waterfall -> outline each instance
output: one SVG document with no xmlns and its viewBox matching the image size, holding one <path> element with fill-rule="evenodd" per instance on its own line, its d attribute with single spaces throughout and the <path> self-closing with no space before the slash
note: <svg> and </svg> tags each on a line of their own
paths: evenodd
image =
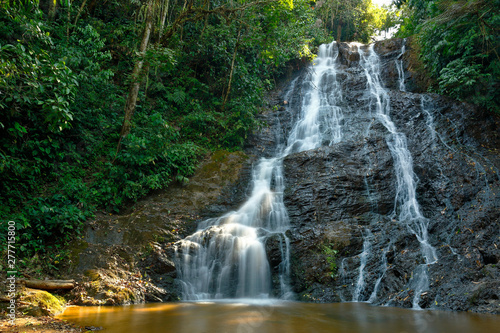
<svg viewBox="0 0 500 333">
<path fill-rule="evenodd" d="M 436 131 L 434 127 L 434 120 L 432 114 L 431 114 L 429 105 L 430 103 L 427 96 L 423 95 L 422 94 L 421 101 L 421 107 L 422 111 L 426 114 L 426 123 L 429 130 L 430 131 L 433 144 L 433 150 L 437 149 L 436 148 Z"/>
<path fill-rule="evenodd" d="M 238 210 L 227 213 L 220 217 L 206 220 L 200 223 L 196 232 L 176 244 L 176 265 L 185 300 L 236 298 L 266 299 L 273 297 L 289 299 L 292 294 L 289 282 L 290 268 L 290 242 L 286 233 L 290 228 L 289 217 L 283 201 L 285 185 L 283 173 L 283 159 L 288 155 L 340 142 L 348 131 L 364 130 L 356 126 L 343 129 L 344 113 L 350 117 L 345 120 L 353 124 L 358 116 L 363 121 L 371 120 L 369 127 L 379 122 L 386 131 L 386 142 L 392 158 L 396 181 L 395 188 L 394 209 L 390 218 L 404 226 L 419 242 L 422 261 L 413 271 L 410 286 L 414 293 L 412 303 L 414 308 L 419 309 L 420 296 L 429 288 L 428 268 L 437 261 L 436 249 L 429 243 L 428 230 L 428 221 L 422 213 L 417 198 L 416 190 L 417 180 L 413 170 L 413 162 L 405 134 L 398 130 L 390 115 L 391 110 L 389 93 L 382 83 L 379 65 L 380 61 L 372 45 L 366 47 L 359 44 L 350 44 L 359 51 L 359 71 L 366 80 L 366 89 L 360 105 L 366 106 L 368 113 L 357 111 L 349 107 L 342 112 L 343 101 L 342 88 L 336 77 L 341 68 L 337 58 L 340 51 L 335 42 L 320 47 L 318 56 L 310 67 L 304 80 L 294 79 L 284 97 L 288 107 L 299 111 L 288 138 L 277 137 L 276 154 L 270 158 L 261 158 L 252 170 L 251 193 Z M 382 249 L 373 247 L 376 236 L 368 226 L 363 233 L 363 250 L 360 254 L 352 300 L 374 302 L 379 288 L 389 266 L 386 254 L 393 245 L 392 241 Z M 282 261 L 275 267 L 271 267 L 266 250 L 266 243 L 272 237 Z M 403 46 L 401 54 L 396 60 L 399 76 L 399 90 L 405 91 L 402 63 Z M 376 199 L 371 197 L 370 174 L 365 174 L 364 179 L 368 201 L 374 210 Z M 377 272 L 367 272 L 368 263 L 380 259 Z M 347 275 L 346 266 L 342 260 L 339 272 L 344 279 Z M 422 110 L 427 114 L 430 128 L 432 121 L 421 99 Z M 368 138 L 369 130 L 358 133 Z M 271 277 L 277 271 L 273 284 Z"/>
<path fill-rule="evenodd" d="M 332 144 L 341 140 L 341 123 L 342 115 L 338 102 L 343 98 L 337 84 L 335 66 L 338 50 L 335 43 L 320 46 L 318 56 L 301 88 L 302 98 L 299 117 L 290 134 L 286 144 L 278 144 L 276 156 L 272 158 L 262 158 L 252 172 L 252 192 L 244 204 L 236 211 L 228 213 L 218 218 L 206 220 L 200 223 L 196 232 L 176 244 L 176 265 L 183 292 L 183 299 L 188 300 L 235 298 L 252 298 L 263 299 L 271 297 L 271 268 L 268 262 L 265 246 L 265 242 L 269 237 L 278 235 L 280 242 L 281 262 L 279 266 L 280 277 L 279 298 L 290 298 L 291 290 L 288 284 L 289 266 L 289 240 L 285 233 L 289 228 L 289 219 L 283 200 L 284 183 L 283 178 L 283 158 L 289 154 L 316 148 L 324 144 Z M 294 89 L 295 80 L 287 92 L 289 96 Z"/>
<path fill-rule="evenodd" d="M 404 79 L 404 71 L 403 56 L 405 52 L 405 45 L 406 39 L 403 39 L 402 45 L 401 52 L 397 59 L 395 63 L 398 73 L 399 90 L 402 91 L 406 91 L 405 83 Z"/>
<path fill-rule="evenodd" d="M 324 143 L 330 145 L 341 140 L 341 127 L 342 113 L 339 104 L 342 99 L 341 91 L 336 78 L 335 62 L 338 55 L 338 50 L 335 43 L 325 45 L 321 45 L 318 56 L 315 60 L 309 78 L 304 81 L 302 89 L 303 98 L 299 116 L 300 118 L 295 125 L 288 139 L 288 145 L 282 154 L 283 157 L 291 153 L 314 149 L 320 146 Z"/>
<path fill-rule="evenodd" d="M 380 274 L 375 283 L 374 288 L 374 289 L 368 300 L 369 304 L 370 303 L 374 302 L 377 298 L 377 294 L 379 286 L 387 271 L 387 255 L 386 255 L 389 250 L 390 246 L 388 246 L 384 249 L 382 249 L 383 255 L 382 253 L 382 257 L 380 269 Z"/>
<path fill-rule="evenodd" d="M 363 291 L 365 286 L 364 273 L 364 269 L 365 269 L 368 257 L 371 251 L 371 247 L 370 238 L 372 235 L 370 231 L 366 230 L 366 234 L 364 237 L 363 247 L 363 251 L 360 256 L 360 263 L 358 279 L 356 285 L 353 297 L 353 302 L 358 302 L 360 295 Z"/>
<path fill-rule="evenodd" d="M 427 229 L 428 221 L 421 213 L 416 194 L 416 182 L 413 170 L 413 161 L 407 146 L 406 136 L 398 131 L 390 116 L 390 99 L 387 91 L 382 85 L 380 76 L 379 59 L 373 48 L 373 43 L 366 51 L 359 47 L 360 59 L 360 64 L 365 73 L 367 81 L 367 88 L 369 92 L 369 108 L 388 132 L 386 140 L 393 159 L 397 182 L 396 187 L 395 207 L 393 215 L 400 223 L 404 223 L 410 232 L 415 235 L 420 244 L 421 252 L 425 262 L 417 267 L 413 274 L 413 284 L 414 292 L 413 307 L 419 309 L 420 294 L 428 288 L 428 265 L 435 263 L 437 259 L 436 251 L 429 242 Z"/>
</svg>

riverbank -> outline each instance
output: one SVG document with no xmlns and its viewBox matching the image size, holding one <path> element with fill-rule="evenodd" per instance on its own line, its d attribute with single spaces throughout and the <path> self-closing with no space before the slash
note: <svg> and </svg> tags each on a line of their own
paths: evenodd
<svg viewBox="0 0 500 333">
<path fill-rule="evenodd" d="M 6 333 L 30 332 L 47 333 L 54 333 L 58 332 L 71 333 L 87 332 L 91 331 L 84 327 L 80 327 L 74 324 L 66 322 L 67 321 L 47 316 L 39 317 L 25 316 L 27 317 L 16 318 L 15 325 L 11 325 L 9 320 L 5 319 L 0 319 L 0 331 Z"/>
</svg>

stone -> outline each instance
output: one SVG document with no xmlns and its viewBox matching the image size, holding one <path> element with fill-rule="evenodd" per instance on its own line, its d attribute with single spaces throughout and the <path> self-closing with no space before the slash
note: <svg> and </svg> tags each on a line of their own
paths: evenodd
<svg viewBox="0 0 500 333">
<path fill-rule="evenodd" d="M 393 217 L 396 180 L 394 172 L 393 159 L 387 145 L 387 130 L 370 113 L 363 102 L 365 83 L 346 43 L 338 48 L 343 66 L 338 74 L 344 90 L 345 116 L 342 141 L 334 145 L 287 156 L 284 161 L 286 187 L 284 199 L 291 221 L 292 284 L 300 299 L 318 302 L 337 300 L 352 301 L 359 276 L 360 261 L 365 242 L 369 242 L 370 250 L 364 272 L 364 286 L 359 295 L 359 300 L 371 300 L 374 304 L 412 307 L 416 281 L 412 277 L 425 261 L 422 256 L 419 242 L 404 223 L 397 222 Z M 412 87 L 406 92 L 396 90 L 398 75 L 393 63 L 401 57 L 402 40 L 392 40 L 374 44 L 381 59 L 382 79 L 388 90 L 392 120 L 399 131 L 405 135 L 408 148 L 412 156 L 418 201 L 423 214 L 428 221 L 429 241 L 437 250 L 438 262 L 428 266 L 430 287 L 420 298 L 419 307 L 469 311 L 499 313 L 499 280 L 497 276 L 500 253 L 498 246 L 500 211 L 500 154 L 499 117 L 485 112 L 473 106 L 433 94 L 418 94 L 411 91 L 420 91 Z M 338 253 L 336 260 L 339 270 L 335 278 L 327 279 L 330 269 L 321 248 L 326 245 L 334 246 Z M 405 77 L 412 76 L 406 71 Z"/>
</svg>

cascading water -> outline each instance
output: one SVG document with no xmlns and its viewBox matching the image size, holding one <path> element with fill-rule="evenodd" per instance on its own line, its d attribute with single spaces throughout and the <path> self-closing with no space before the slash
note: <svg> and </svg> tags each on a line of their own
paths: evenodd
<svg viewBox="0 0 500 333">
<path fill-rule="evenodd" d="M 400 223 L 404 223 L 412 234 L 414 234 L 420 243 L 421 253 L 426 263 L 419 265 L 413 275 L 413 286 L 414 292 L 413 307 L 419 309 L 420 294 L 428 288 L 428 265 L 435 263 L 437 259 L 436 250 L 429 244 L 427 228 L 429 222 L 422 214 L 416 196 L 416 183 L 413 171 L 413 164 L 411 155 L 408 149 L 405 135 L 398 131 L 390 116 L 390 100 L 387 90 L 383 87 L 380 77 L 379 59 L 371 44 L 368 50 L 359 49 L 360 57 L 360 64 L 366 75 L 370 109 L 389 133 L 386 141 L 393 158 L 397 182 L 394 216 Z"/>
<path fill-rule="evenodd" d="M 272 295 L 288 299 L 292 293 L 289 284 L 290 260 L 290 242 L 285 233 L 290 228 L 288 214 L 283 202 L 284 183 L 283 178 L 283 160 L 287 155 L 341 142 L 343 113 L 340 106 L 343 102 L 341 85 L 337 82 L 338 50 L 336 43 L 327 45 L 322 45 L 318 56 L 301 86 L 297 87 L 298 80 L 294 80 L 284 98 L 292 104 L 292 95 L 300 91 L 299 114 L 286 143 L 279 138 L 275 158 L 262 158 L 253 171 L 251 195 L 237 211 L 228 213 L 221 217 L 200 222 L 197 232 L 177 244 L 177 269 L 183 288 L 183 299 L 190 300 L 232 298 L 268 298 Z M 381 123 L 387 132 L 386 141 L 392 157 L 396 180 L 393 219 L 406 226 L 420 243 L 420 251 L 424 261 L 414 270 L 410 286 L 414 291 L 412 306 L 418 310 L 421 295 L 429 286 L 428 266 L 438 261 L 436 251 L 429 243 L 427 231 L 428 221 L 421 212 L 416 194 L 416 183 L 411 155 L 408 149 L 405 135 L 398 131 L 390 116 L 390 100 L 388 92 L 382 85 L 380 76 L 379 59 L 371 44 L 368 48 L 355 44 L 350 45 L 359 51 L 360 58 L 359 65 L 366 79 L 366 89 L 364 103 L 373 119 L 364 134 L 367 138 L 374 122 Z M 372 232 L 368 227 L 365 231 L 363 251 L 359 256 L 360 264 L 352 300 L 374 302 L 388 266 L 386 254 L 390 246 L 381 250 L 381 257 L 377 259 L 371 246 Z M 268 262 L 265 243 L 271 236 L 277 239 L 280 247 L 281 261 L 279 265 L 279 286 L 272 286 L 271 275 L 272 268 Z M 379 273 L 367 285 L 365 268 L 368 260 L 379 260 Z M 371 197 L 367 173 L 364 180 L 370 204 L 375 208 L 376 204 Z M 404 90 L 404 74 L 401 67 L 399 89 Z M 342 262 L 342 275 L 346 271 Z"/>
<path fill-rule="evenodd" d="M 382 256 L 380 270 L 381 272 L 375 283 L 372 294 L 371 294 L 369 299 L 368 300 L 369 304 L 370 303 L 374 302 L 377 298 L 377 293 L 381 282 L 385 275 L 387 271 L 387 252 L 389 251 L 390 245 L 386 248 L 382 249 Z"/>
<path fill-rule="evenodd" d="M 271 293 L 271 271 L 265 248 L 265 241 L 269 236 L 278 235 L 280 240 L 282 260 L 279 266 L 280 274 L 280 288 L 279 297 L 287 299 L 290 295 L 290 288 L 287 283 L 289 270 L 289 241 L 285 234 L 289 227 L 288 215 L 283 202 L 283 194 L 284 186 L 282 160 L 289 154 L 316 148 L 324 144 L 331 144 L 341 140 L 341 113 L 338 104 L 342 97 L 337 85 L 336 73 L 334 65 L 338 52 L 336 43 L 322 45 L 308 78 L 304 82 L 301 90 L 303 97 L 299 118 L 290 134 L 286 145 L 279 146 L 275 157 L 267 159 L 263 157 L 253 171 L 251 196 L 237 211 L 228 213 L 221 217 L 203 221 L 194 234 L 176 244 L 176 265 L 183 290 L 183 299 L 190 300 L 232 298 L 269 298 Z M 293 90 L 294 82 L 289 90 L 289 95 Z"/>
<path fill-rule="evenodd" d="M 360 261 L 359 274 L 354 293 L 353 298 L 353 302 L 358 302 L 361 293 L 365 287 L 364 272 L 365 266 L 366 268 L 367 259 L 371 251 L 371 247 L 370 238 L 372 235 L 370 231 L 366 229 L 365 233 L 363 245 L 363 251 L 360 256 Z"/>
<path fill-rule="evenodd" d="M 405 49 L 405 39 L 403 39 L 403 41 L 400 56 L 399 54 L 398 58 L 395 63 L 398 73 L 398 78 L 399 90 L 402 91 L 406 91 L 404 73 L 404 71 L 403 56 L 406 50 Z"/>
</svg>

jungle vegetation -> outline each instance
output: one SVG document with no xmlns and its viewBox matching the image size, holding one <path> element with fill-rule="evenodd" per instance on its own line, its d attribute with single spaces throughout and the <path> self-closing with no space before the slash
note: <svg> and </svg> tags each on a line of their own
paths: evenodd
<svg viewBox="0 0 500 333">
<path fill-rule="evenodd" d="M 400 21 L 400 28 L 396 36 L 401 37 L 414 36 L 419 47 L 419 55 L 435 82 L 430 90 L 463 101 L 475 104 L 490 112 L 500 114 L 500 1 L 496 0 L 400 0 L 395 2 L 401 10 Z"/>
<path fill-rule="evenodd" d="M 4 254 L 7 241 L 7 221 L 15 221 L 18 259 L 20 267 L 43 264 L 44 269 L 57 270 L 67 250 L 67 245 L 79 235 L 85 222 L 99 210 L 114 214 L 152 191 L 163 189 L 175 182 L 187 182 L 204 155 L 217 150 L 240 151 L 248 134 L 259 126 L 258 114 L 263 105 L 265 94 L 292 70 L 298 69 L 312 59 L 318 46 L 331 40 L 370 42 L 375 32 L 400 24 L 399 36 L 418 35 L 423 59 L 436 79 L 435 91 L 498 111 L 498 54 L 499 0 L 448 1 L 438 0 L 406 0 L 397 2 L 399 9 L 374 6 L 370 0 L 72 0 L 0 0 L 0 229 L 0 247 Z"/>
</svg>

